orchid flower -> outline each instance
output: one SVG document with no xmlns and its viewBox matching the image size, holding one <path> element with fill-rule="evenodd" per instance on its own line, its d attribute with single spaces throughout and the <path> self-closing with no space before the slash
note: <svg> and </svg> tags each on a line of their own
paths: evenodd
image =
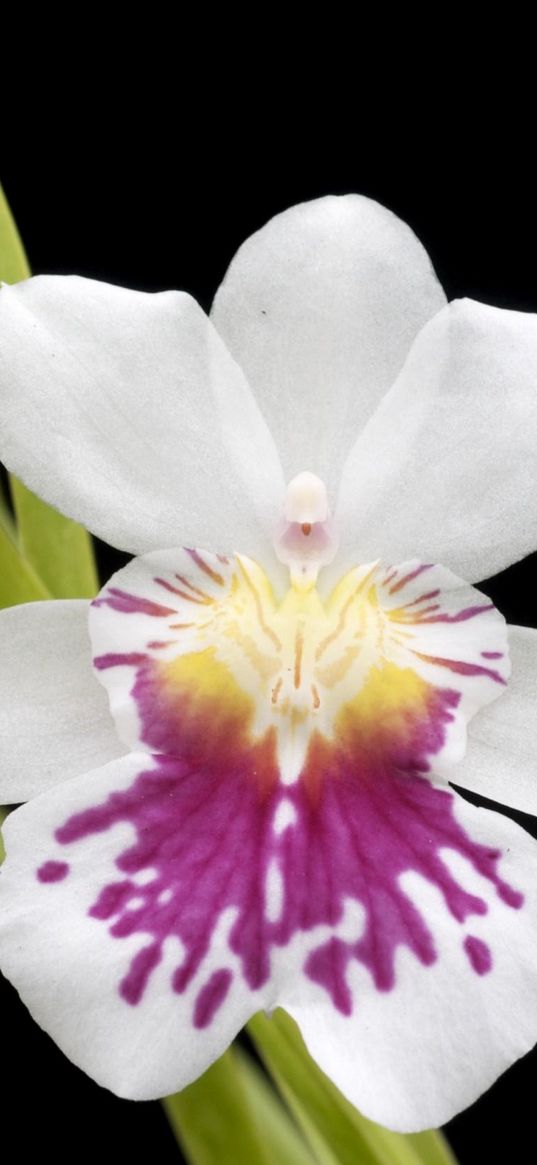
<svg viewBox="0 0 537 1165">
<path fill-rule="evenodd" d="M 77 277 L 38 277 L 0 292 L 0 455 L 31 489 L 113 545 L 138 556 L 108 582 L 95 601 L 37 602 L 3 611 L 4 651 L 0 678 L 3 758 L 0 796 L 9 803 L 31 798 L 6 823 L 7 861 L 2 875 L 1 964 L 35 1017 L 74 1062 L 121 1097 L 156 1098 L 186 1086 L 219 1056 L 253 1012 L 282 1006 L 297 1021 L 312 1056 L 349 1099 L 372 1119 L 403 1132 L 440 1125 L 477 1096 L 537 1038 L 537 846 L 506 816 L 468 804 L 448 783 L 536 812 L 534 678 L 537 668 L 537 631 L 510 627 L 474 584 L 535 548 L 537 325 L 536 317 L 463 300 L 448 305 L 425 252 L 411 230 L 377 203 L 355 195 L 318 199 L 279 214 L 240 248 L 216 296 L 210 321 L 187 293 L 145 294 Z"/>
</svg>

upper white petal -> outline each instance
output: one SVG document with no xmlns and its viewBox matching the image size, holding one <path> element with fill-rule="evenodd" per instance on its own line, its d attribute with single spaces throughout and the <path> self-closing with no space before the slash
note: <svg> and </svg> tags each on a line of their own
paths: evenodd
<svg viewBox="0 0 537 1165">
<path fill-rule="evenodd" d="M 135 553 L 177 544 L 193 544 L 219 550 L 239 548 L 257 557 L 272 557 L 271 532 L 283 500 L 284 482 L 275 446 L 242 374 L 201 309 L 190 296 L 176 291 L 150 295 L 76 277 L 39 277 L 13 287 L 3 286 L 0 295 L 0 456 L 36 492 L 112 544 Z"/>
<path fill-rule="evenodd" d="M 512 673 L 507 690 L 495 704 L 479 711 L 469 726 L 467 752 L 459 767 L 453 770 L 452 781 L 457 785 L 524 812 L 537 815 L 537 629 L 511 626 L 508 628 Z"/>
<path fill-rule="evenodd" d="M 21 802 L 92 767 L 106 763 L 124 752 L 109 712 L 106 696 L 93 673 L 88 628 L 88 602 L 83 600 L 32 602 L 0 612 L 1 653 L 0 658 L 0 801 L 4 803 Z"/>
<path fill-rule="evenodd" d="M 337 566 L 379 556 L 395 562 L 411 554 L 442 563 L 471 582 L 486 578 L 529 552 L 536 546 L 537 487 L 537 315 L 501 310 L 466 299 L 450 304 L 422 329 L 398 378 L 355 443 L 344 466 L 338 508 L 341 540 Z"/>
<path fill-rule="evenodd" d="M 446 303 L 427 254 L 411 230 L 391 212 L 368 198 L 354 194 L 341 197 L 330 196 L 296 206 L 275 217 L 240 247 L 215 298 L 211 318 L 246 375 L 274 434 L 288 480 L 307 469 L 322 477 L 333 495 L 338 483 L 344 457 L 384 391 L 392 384 L 420 327 Z"/>
</svg>

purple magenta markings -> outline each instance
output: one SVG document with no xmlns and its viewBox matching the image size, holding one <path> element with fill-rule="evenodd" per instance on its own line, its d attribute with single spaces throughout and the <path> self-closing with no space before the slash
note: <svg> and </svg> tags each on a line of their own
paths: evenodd
<svg viewBox="0 0 537 1165">
<path fill-rule="evenodd" d="M 71 817 L 55 835 L 66 846 L 125 821 L 134 827 L 135 842 L 116 856 L 119 879 L 104 886 L 90 909 L 91 916 L 106 922 L 114 939 L 139 934 L 141 944 L 118 988 L 123 999 L 133 1007 L 140 1002 L 169 937 L 178 938 L 186 954 L 170 975 L 170 988 L 179 995 L 203 972 L 217 923 L 226 909 L 235 913 L 227 941 L 231 951 L 240 959 L 244 981 L 254 991 L 268 982 L 273 948 L 287 945 L 296 934 L 341 922 L 346 899 L 360 903 L 365 918 L 362 935 L 354 941 L 333 937 L 313 945 L 302 970 L 327 991 L 337 1011 L 350 1015 L 354 1003 L 346 977 L 352 959 L 366 967 L 379 991 L 390 991 L 395 983 L 396 949 L 406 946 L 424 967 L 436 962 L 438 952 L 422 912 L 401 889 L 401 876 L 413 871 L 441 890 L 446 910 L 462 925 L 470 916 L 487 914 L 485 900 L 462 889 L 440 856 L 443 848 L 456 852 L 495 887 L 498 897 L 514 910 L 520 908 L 524 898 L 496 874 L 500 851 L 473 842 L 454 816 L 455 794 L 435 787 L 419 774 L 428 770 L 430 756 L 439 751 L 461 694 L 430 686 L 424 705 L 406 714 L 404 726 L 395 734 L 389 725 L 376 725 L 365 741 L 350 729 L 341 743 L 328 747 L 321 737 L 313 737 L 304 771 L 295 785 L 281 788 L 272 735 L 253 745 L 235 724 L 233 740 L 216 701 L 214 714 L 202 716 L 193 694 L 167 692 L 158 664 L 142 652 L 110 653 L 95 659 L 98 670 L 128 664 L 137 670 L 131 693 L 140 713 L 143 741 L 166 754 L 152 759 L 152 769 L 140 772 L 129 789 L 111 794 L 106 801 Z M 235 972 L 219 966 L 196 988 L 191 1022 L 200 1029 L 209 1025 L 229 992 Z M 138 613 L 165 619 L 177 611 L 113 587 L 95 605 L 106 605 L 123 614 Z M 483 940 L 469 934 L 462 943 L 472 971 L 481 976 L 492 968 L 491 952 Z M 267 876 L 272 861 L 279 867 L 285 892 L 278 920 L 266 917 Z M 455 614 L 427 616 L 435 607 L 407 614 L 415 623 L 458 623 L 492 609 L 492 605 L 468 607 Z M 461 674 L 504 680 L 489 668 L 461 661 L 420 656 Z M 173 582 L 153 580 L 169 593 L 198 604 L 204 593 L 178 574 Z M 36 873 L 42 882 L 60 881 L 68 871 L 68 864 L 48 861 Z M 397 570 L 383 581 L 393 595 L 430 566 L 426 564 L 397 580 Z M 281 834 L 274 831 L 275 816 L 284 799 L 294 809 L 294 819 Z M 224 585 L 224 578 L 192 550 L 191 559 L 215 584 Z M 407 608 L 434 599 L 439 592 L 432 590 L 407 604 Z M 481 651 L 483 660 L 501 659 L 503 653 Z M 152 640 L 150 647 L 166 647 L 166 640 Z M 137 874 L 153 874 L 139 885 Z"/>
<path fill-rule="evenodd" d="M 487 945 L 481 939 L 470 935 L 465 938 L 463 946 L 473 970 L 479 975 L 483 975 L 489 972 L 492 967 L 492 959 L 490 950 Z"/>
<path fill-rule="evenodd" d="M 228 969 L 221 969 L 214 972 L 205 986 L 200 991 L 197 997 L 194 1010 L 194 1026 L 201 1029 L 208 1026 L 227 995 L 232 981 L 232 972 Z"/>
<path fill-rule="evenodd" d="M 483 665 L 457 660 L 425 654 L 415 649 L 409 648 L 414 655 L 424 661 L 446 668 L 454 673 L 469 677 L 486 676 L 495 682 L 505 686 L 507 681 L 497 670 L 486 667 Z"/>
<path fill-rule="evenodd" d="M 117 588 L 111 587 L 105 592 L 104 596 L 93 600 L 92 607 L 107 606 L 116 611 L 123 614 L 143 614 L 153 617 L 161 618 L 176 614 L 176 609 L 164 606 L 147 599 L 137 596 Z"/>
<path fill-rule="evenodd" d="M 430 570 L 434 564 L 420 564 L 420 565 L 396 581 L 389 589 L 389 594 L 395 594 L 405 587 L 406 585 L 424 572 Z M 388 576 L 389 577 L 383 581 L 385 586 L 394 576 L 393 574 Z M 395 575 L 398 574 L 396 570 Z"/>
<path fill-rule="evenodd" d="M 69 867 L 68 863 L 61 861 L 55 861 L 51 860 L 44 863 L 37 871 L 37 877 L 40 882 L 45 883 L 53 883 L 61 881 L 66 877 L 69 871 Z"/>
<path fill-rule="evenodd" d="M 362 936 L 354 942 L 334 937 L 313 948 L 304 965 L 305 974 L 324 988 L 339 1011 L 347 1015 L 353 1007 L 345 970 L 352 959 L 364 964 L 379 991 L 389 991 L 395 984 L 395 953 L 400 946 L 408 947 L 425 967 L 437 959 L 434 941 L 422 913 L 400 887 L 401 875 L 412 870 L 440 889 L 448 912 L 462 924 L 469 916 L 486 914 L 486 902 L 461 887 L 439 855 L 444 847 L 459 853 L 494 886 L 499 897 L 513 909 L 522 905 L 522 897 L 500 879 L 495 869 L 501 852 L 473 842 L 453 816 L 454 795 L 416 775 L 420 748 L 438 747 L 456 695 L 443 692 L 431 690 L 429 699 L 436 728 L 423 726 L 424 711 L 405 727 L 406 739 L 379 738 L 376 752 L 361 747 L 358 740 L 342 749 L 314 741 L 301 780 L 284 790 L 279 783 L 270 739 L 249 748 L 238 742 L 215 755 L 153 757 L 154 769 L 140 773 L 128 790 L 111 794 L 107 801 L 70 818 L 55 834 L 65 846 L 126 821 L 135 827 L 136 841 L 115 858 L 120 880 L 105 885 L 90 910 L 92 917 L 108 922 L 111 935 L 118 939 L 139 933 L 142 943 L 118 989 L 126 1002 L 136 1006 L 162 956 L 164 941 L 172 935 L 181 940 L 186 955 L 170 977 L 173 991 L 182 993 L 202 969 L 219 918 L 228 907 L 237 912 L 228 937 L 229 948 L 240 958 L 245 982 L 253 991 L 268 982 L 272 948 L 287 945 L 294 935 L 324 924 L 335 926 L 341 921 L 344 901 L 349 898 L 361 903 L 366 920 Z M 230 987 L 232 972 L 219 967 L 195 995 L 193 1025 L 209 1024 Z M 283 907 L 278 920 L 268 920 L 265 909 L 267 872 L 272 859 L 278 862 L 284 885 Z M 279 835 L 273 829 L 274 816 L 284 797 L 293 805 L 296 820 Z M 482 975 L 486 952 L 473 942 L 464 946 L 475 972 Z M 152 870 L 153 879 L 140 886 L 135 875 Z M 258 784 L 251 774 L 268 770 L 270 779 Z"/>
</svg>

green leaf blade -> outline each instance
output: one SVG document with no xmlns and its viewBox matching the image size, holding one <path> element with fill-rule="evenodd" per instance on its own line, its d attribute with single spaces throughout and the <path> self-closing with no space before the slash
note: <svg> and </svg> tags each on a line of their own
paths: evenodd
<svg viewBox="0 0 537 1165">
<path fill-rule="evenodd" d="M 323 1165 L 385 1165 L 457 1165 L 442 1135 L 434 1131 L 408 1136 L 395 1133 L 368 1120 L 349 1103 L 309 1056 L 296 1024 L 284 1011 L 278 1009 L 270 1019 L 261 1012 L 252 1018 L 247 1029 L 262 1059 L 293 1113 L 307 1140 Z"/>
<path fill-rule="evenodd" d="M 5 858 L 5 848 L 2 833 L 2 827 L 6 818 L 10 811 L 9 807 L 4 806 L 0 806 L 0 865 L 4 862 Z"/>
<path fill-rule="evenodd" d="M 16 543 L 3 526 L 0 526 L 0 607 L 6 607 L 28 602 L 51 599 L 50 593 L 31 565 L 25 558 Z"/>
<path fill-rule="evenodd" d="M 176 1095 L 166 1098 L 163 1103 L 170 1124 L 191 1165 L 317 1165 L 288 1114 L 256 1065 L 238 1047 L 232 1047 L 195 1082 Z"/>
<path fill-rule="evenodd" d="M 27 257 L 6 197 L 0 184 L 0 282 L 16 283 L 29 277 L 31 273 Z"/>
<path fill-rule="evenodd" d="M 99 587 L 90 537 L 82 527 L 50 507 L 30 491 L 15 477 L 11 476 L 10 481 L 18 532 L 19 545 L 23 554 L 54 598 L 93 598 Z"/>
<path fill-rule="evenodd" d="M 16 538 L 21 556 L 46 593 L 38 596 L 56 598 L 93 597 L 98 589 L 98 581 L 90 536 L 82 527 L 50 507 L 32 493 L 16 477 L 10 476 L 10 485 L 16 520 Z M 0 282 L 15 283 L 29 277 L 31 273 L 26 255 L 5 195 L 0 185 Z M 21 591 L 19 597 L 13 589 L 15 574 L 11 569 L 9 599 L 2 604 L 31 601 L 27 579 L 21 573 Z M 12 535 L 14 526 L 6 507 L 1 506 L 0 525 L 8 535 Z"/>
</svg>

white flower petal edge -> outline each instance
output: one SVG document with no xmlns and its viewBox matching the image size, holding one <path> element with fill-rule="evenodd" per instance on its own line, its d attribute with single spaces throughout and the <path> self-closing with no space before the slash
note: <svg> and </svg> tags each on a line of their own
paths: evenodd
<svg viewBox="0 0 537 1165">
<path fill-rule="evenodd" d="M 138 1100 L 171 1092 L 195 1078 L 218 1055 L 251 1012 L 280 1004 L 297 1018 L 314 1055 L 354 1103 L 375 1119 L 404 1131 L 439 1123 L 472 1098 L 530 1044 L 537 1027 L 537 992 L 531 948 L 535 939 L 537 848 L 522 830 L 493 813 L 476 810 L 443 785 L 443 754 L 459 753 L 456 712 L 466 719 L 495 695 L 507 671 L 504 621 L 446 570 L 410 563 L 386 570 L 377 564 L 358 568 L 338 590 L 328 623 L 308 592 L 289 596 L 287 614 L 272 605 L 261 571 L 251 562 L 177 550 L 151 554 L 130 564 L 103 589 L 92 610 L 95 665 L 109 688 L 115 715 L 137 751 L 39 797 L 7 820 L 7 860 L 2 879 L 2 964 L 36 1017 L 68 1055 L 105 1086 Z M 342 724 L 331 742 L 313 739 L 299 779 L 284 784 L 273 724 L 249 721 L 248 697 L 257 690 L 249 667 L 260 667 L 259 714 L 265 704 L 277 720 L 277 657 L 284 638 L 298 653 L 289 691 L 309 691 L 309 667 L 320 665 L 317 710 L 325 708 L 349 644 L 342 636 L 351 596 L 363 606 L 350 620 L 361 627 L 365 677 L 385 676 L 376 703 L 364 692 L 362 729 Z M 423 691 L 425 676 L 449 702 L 448 717 Z M 307 648 L 315 631 L 329 657 Z M 297 618 L 303 632 L 299 649 L 291 628 Z M 359 675 L 353 675 L 350 692 L 360 691 Z M 279 663 L 293 671 L 287 649 Z M 518 1007 L 506 1006 L 513 989 Z M 445 676 L 458 691 L 445 692 Z M 375 666 L 368 649 L 380 652 Z"/>
<path fill-rule="evenodd" d="M 180 941 L 169 939 L 165 956 L 145 991 L 143 1006 L 129 1006 L 118 990 L 130 958 L 140 948 L 139 935 L 119 942 L 102 922 L 88 913 L 105 882 L 118 882 L 115 845 L 130 841 L 132 832 L 127 825 L 115 827 L 113 840 L 107 832 L 94 835 L 68 856 L 69 875 L 61 885 L 61 910 L 58 901 L 58 879 L 67 854 L 53 839 L 54 830 L 71 813 L 129 787 L 138 772 L 151 769 L 151 759 L 131 754 L 55 788 L 12 813 L 2 827 L 8 856 L 3 868 L 0 891 L 3 898 L 0 927 L 3 970 L 12 978 L 34 1018 L 57 1042 L 67 1056 L 102 1085 L 123 1096 L 141 1099 L 164 1096 L 187 1085 L 224 1051 L 253 1010 L 250 996 L 235 986 L 211 1024 L 199 1030 L 192 1027 L 192 1008 L 200 988 L 199 975 L 182 997 L 171 990 L 170 977 L 181 956 Z M 212 963 L 219 967 L 219 945 L 225 948 L 229 919 L 202 970 L 210 977 Z M 35 877 L 42 858 L 46 862 L 42 882 Z M 255 1009 L 262 1007 L 268 997 L 260 992 Z"/>
<path fill-rule="evenodd" d="M 410 228 L 385 207 L 361 195 L 328 196 L 292 207 L 273 218 L 239 248 L 215 297 L 211 318 L 246 375 L 274 435 L 288 480 L 307 468 L 320 475 L 334 499 L 341 466 L 353 440 L 396 377 L 418 331 L 447 301 L 426 252 Z M 243 543 L 234 548 L 249 551 Z"/>
<path fill-rule="evenodd" d="M 482 708 L 468 726 L 467 751 L 460 768 L 454 768 L 450 778 L 454 784 L 526 813 L 537 815 L 537 630 L 525 627 L 507 626 L 512 670 L 507 689 L 493 707 Z"/>
<path fill-rule="evenodd" d="M 124 753 L 108 708 L 108 702 L 93 674 L 88 629 L 89 604 L 86 600 L 32 602 L 7 609 L 0 613 L 1 654 L 0 659 L 0 802 L 7 804 L 25 800 L 92 767 L 101 765 Z"/>
<path fill-rule="evenodd" d="M 183 542 L 226 550 L 245 543 L 260 561 L 272 560 L 271 537 L 283 501 L 284 480 L 274 443 L 243 376 L 202 310 L 189 295 L 177 292 L 146 294 L 78 277 L 38 277 L 0 291 L 0 448 L 5 464 L 43 498 L 82 523 L 111 544 L 135 553 Z"/>
<path fill-rule="evenodd" d="M 284 1008 L 297 1020 L 311 1054 L 343 1093 L 370 1118 L 401 1133 L 441 1125 L 478 1097 L 511 1063 L 531 1049 L 537 1037 L 537 977 L 535 973 L 535 952 L 537 948 L 537 848 L 532 838 L 510 820 L 488 810 L 478 809 L 455 797 L 455 817 L 477 842 L 498 847 L 504 853 L 499 868 L 504 880 L 524 893 L 524 905 L 517 911 L 500 901 L 471 866 L 446 848 L 441 856 L 467 891 L 487 902 L 487 913 L 480 918 L 469 917 L 467 927 L 478 967 L 481 935 L 491 937 L 492 969 L 475 973 L 460 943 L 460 925 L 447 913 L 441 894 L 416 875 L 404 875 L 403 888 L 427 919 L 439 955 L 438 960 L 421 975 L 410 953 L 401 948 L 396 962 L 397 986 L 392 992 L 374 992 L 359 966 L 348 977 L 357 999 L 356 1015 L 348 1021 L 325 1005 L 296 996 L 282 1000 Z"/>
<path fill-rule="evenodd" d="M 471 582 L 487 578 L 534 549 L 537 508 L 535 477 L 537 438 L 537 316 L 504 310 L 463 299 L 450 304 L 426 325 L 415 341 L 399 377 L 357 439 L 343 470 L 337 514 L 340 530 L 339 571 L 357 559 L 357 547 L 362 560 L 375 555 L 395 562 L 411 554 L 442 563 Z"/>
<path fill-rule="evenodd" d="M 354 962 L 346 968 L 346 989 L 354 1003 L 351 1015 L 333 1007 L 315 976 L 303 974 L 312 943 L 330 935 L 329 927 L 302 932 L 273 950 L 270 977 L 256 990 L 244 980 L 233 942 L 234 910 L 224 910 L 209 941 L 183 898 L 182 925 L 198 936 L 201 957 L 192 976 L 183 975 L 184 951 L 178 938 L 168 938 L 159 958 L 150 937 L 140 945 L 140 912 L 152 889 L 134 861 L 140 846 L 127 819 L 110 816 L 143 771 L 147 795 L 154 781 L 157 789 L 162 759 L 133 754 L 49 791 L 12 814 L 4 827 L 8 857 L 2 876 L 2 969 L 17 985 L 36 1020 L 57 1040 L 63 1051 L 100 1083 L 123 1096 L 142 1099 L 168 1094 L 186 1085 L 219 1055 L 252 1012 L 281 1005 L 297 1020 L 311 1053 L 349 1099 L 369 1117 L 402 1132 L 437 1126 L 478 1095 L 508 1064 L 528 1050 L 537 1036 L 537 980 L 535 973 L 537 859 L 534 841 L 512 822 L 486 810 L 478 810 L 445 791 L 433 795 L 453 800 L 455 819 L 489 855 L 502 851 L 496 886 L 448 844 L 441 854 L 444 870 L 459 888 L 461 919 L 449 914 L 442 892 L 417 873 L 406 873 L 401 881 L 408 912 L 416 909 L 427 925 L 431 947 L 427 966 L 404 946 L 397 951 L 392 986 L 375 984 L 365 966 Z M 335 929 L 334 949 L 356 941 L 364 922 L 351 903 Z M 208 839 L 189 826 L 192 876 L 199 878 L 208 854 Z M 154 881 L 164 915 L 168 904 L 155 870 L 144 869 Z M 226 847 L 236 831 L 236 815 L 223 823 Z M 212 875 L 217 874 L 219 859 L 213 836 Z M 258 902 L 250 940 L 255 941 Z"/>
</svg>

